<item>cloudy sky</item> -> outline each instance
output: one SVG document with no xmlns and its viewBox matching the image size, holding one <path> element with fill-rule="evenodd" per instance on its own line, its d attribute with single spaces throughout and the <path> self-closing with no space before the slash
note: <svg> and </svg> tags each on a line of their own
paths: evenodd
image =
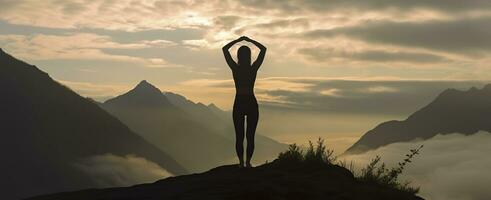
<svg viewBox="0 0 491 200">
<path fill-rule="evenodd" d="M 450 87 L 467 89 L 473 86 L 480 87 L 491 80 L 491 1 L 483 0 L 368 0 L 362 1 L 344 0 L 142 0 L 0 0 L 0 47 L 10 54 L 36 65 L 59 81 L 83 95 L 103 100 L 126 91 L 144 79 L 164 90 L 179 93 L 195 101 L 214 103 L 225 109 L 231 109 L 234 92 L 230 71 L 226 65 L 220 48 L 228 41 L 245 34 L 269 47 L 266 59 L 260 70 L 256 87 L 257 96 L 263 106 L 329 113 L 331 122 L 312 132 L 343 126 L 339 117 L 335 121 L 332 116 L 366 116 L 365 124 L 346 132 L 360 134 L 381 121 L 396 118 L 403 118 L 426 104 L 443 90 Z"/>
</svg>

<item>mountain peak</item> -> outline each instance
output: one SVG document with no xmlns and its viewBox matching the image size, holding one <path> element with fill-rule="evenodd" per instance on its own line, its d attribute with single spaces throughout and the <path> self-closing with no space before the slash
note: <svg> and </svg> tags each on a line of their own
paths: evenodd
<svg viewBox="0 0 491 200">
<path fill-rule="evenodd" d="M 140 85 L 152 85 L 146 80 L 142 80 L 137 84 Z"/>
<path fill-rule="evenodd" d="M 142 80 L 131 90 L 128 92 L 115 98 L 109 100 L 105 102 L 111 104 L 117 102 L 130 105 L 166 105 L 170 105 L 170 103 L 166 97 L 161 91 L 161 90 L 145 80 Z"/>
<path fill-rule="evenodd" d="M 459 133 L 467 135 L 474 134 L 481 130 L 491 132 L 491 127 L 489 124 L 489 113 L 491 113 L 491 108 L 488 103 L 491 102 L 491 83 L 480 89 L 476 87 L 472 87 L 467 90 L 447 89 L 441 93 L 430 103 L 412 114 L 405 121 L 391 121 L 382 123 L 366 133 L 351 147 L 346 151 L 349 153 L 359 153 L 374 149 L 393 143 L 411 141 L 415 139 L 428 139 L 438 134 L 444 134 Z"/>
<path fill-rule="evenodd" d="M 166 98 L 162 93 L 160 89 L 145 80 L 142 80 L 131 90 L 127 93 L 126 94 L 133 96 L 137 96 L 143 98 L 153 99 L 157 99 Z"/>
<path fill-rule="evenodd" d="M 141 80 L 139 84 L 149 84 L 146 80 L 142 80 L 142 82 Z"/>
<path fill-rule="evenodd" d="M 158 93 L 160 94 L 161 93 L 160 89 L 159 89 L 145 80 L 141 80 L 133 90 L 149 92 Z"/>
<path fill-rule="evenodd" d="M 440 93 L 434 101 L 434 102 L 445 101 L 449 101 L 453 102 L 456 98 L 460 98 L 469 97 L 477 95 L 491 95 L 491 84 L 487 84 L 480 89 L 476 87 L 472 87 L 467 90 L 460 90 L 452 88 L 447 89 Z"/>
<path fill-rule="evenodd" d="M 207 106 L 211 109 L 216 110 L 220 110 L 220 111 L 222 110 L 213 103 L 211 103 Z"/>
</svg>

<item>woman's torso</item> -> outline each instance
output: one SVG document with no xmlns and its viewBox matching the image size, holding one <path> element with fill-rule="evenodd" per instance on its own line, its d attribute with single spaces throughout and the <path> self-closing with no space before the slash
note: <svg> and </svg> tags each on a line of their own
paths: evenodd
<svg viewBox="0 0 491 200">
<path fill-rule="evenodd" d="M 257 71 L 253 70 L 250 66 L 248 70 L 248 68 L 238 67 L 239 68 L 232 71 L 235 84 L 236 91 L 236 95 L 244 95 L 248 96 L 249 95 L 254 96 L 254 86 L 257 73 Z"/>
</svg>

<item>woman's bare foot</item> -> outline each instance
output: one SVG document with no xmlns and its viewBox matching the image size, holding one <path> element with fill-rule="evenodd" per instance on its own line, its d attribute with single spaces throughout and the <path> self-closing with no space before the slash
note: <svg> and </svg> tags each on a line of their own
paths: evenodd
<svg viewBox="0 0 491 200">
<path fill-rule="evenodd" d="M 244 166 L 244 162 L 242 160 L 238 165 L 239 168 L 243 168 Z"/>
<path fill-rule="evenodd" d="M 252 168 L 252 166 L 250 162 L 247 162 L 245 167 L 248 168 Z"/>
</svg>

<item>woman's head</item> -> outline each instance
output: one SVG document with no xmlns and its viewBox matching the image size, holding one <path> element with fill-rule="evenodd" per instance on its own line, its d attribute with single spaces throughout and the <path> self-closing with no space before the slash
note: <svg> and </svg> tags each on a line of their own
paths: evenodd
<svg viewBox="0 0 491 200">
<path fill-rule="evenodd" d="M 238 63 L 240 65 L 245 65 L 247 66 L 251 64 L 251 51 L 249 47 L 247 46 L 242 46 L 238 49 L 237 53 Z"/>
</svg>

